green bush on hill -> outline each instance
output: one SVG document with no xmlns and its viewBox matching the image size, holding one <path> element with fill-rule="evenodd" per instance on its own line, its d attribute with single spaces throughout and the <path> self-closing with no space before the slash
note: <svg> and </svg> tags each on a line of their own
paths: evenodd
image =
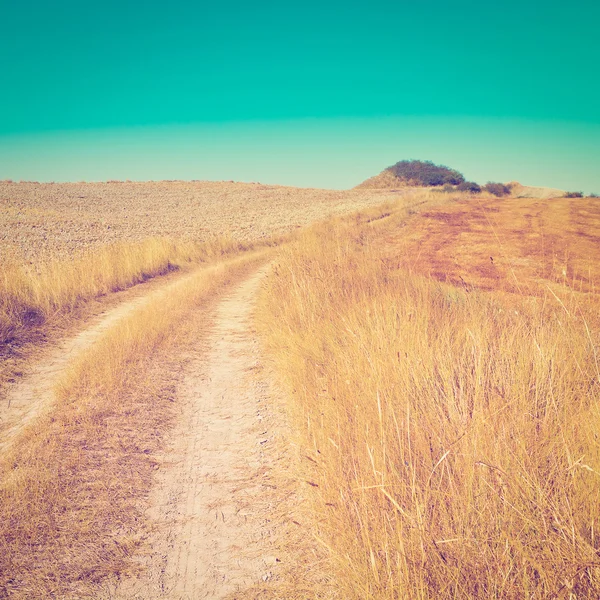
<svg viewBox="0 0 600 600">
<path fill-rule="evenodd" d="M 583 193 L 581 192 L 572 191 L 570 192 L 566 192 L 564 195 L 565 198 L 583 198 Z"/>
<path fill-rule="evenodd" d="M 398 178 L 417 185 L 428 186 L 459 185 L 465 181 L 462 174 L 445 166 L 437 165 L 430 161 L 410 160 L 403 160 L 385 170 L 392 172 Z"/>
<path fill-rule="evenodd" d="M 481 193 L 481 186 L 474 182 L 464 181 L 457 186 L 458 191 L 474 193 Z"/>
<path fill-rule="evenodd" d="M 511 191 L 509 186 L 501 183 L 489 182 L 482 188 L 486 191 L 498 197 L 509 195 Z"/>
</svg>

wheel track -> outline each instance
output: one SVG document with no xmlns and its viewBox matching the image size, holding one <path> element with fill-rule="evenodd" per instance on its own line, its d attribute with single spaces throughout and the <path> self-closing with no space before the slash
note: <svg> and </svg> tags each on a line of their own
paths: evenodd
<svg viewBox="0 0 600 600">
<path fill-rule="evenodd" d="M 149 289 L 139 285 L 127 291 L 129 297 L 115 307 L 91 319 L 83 330 L 74 336 L 60 341 L 42 358 L 24 378 L 8 389 L 3 402 L 0 426 L 0 453 L 4 452 L 23 429 L 37 418 L 51 409 L 54 401 L 54 388 L 60 378 L 68 369 L 71 364 L 88 349 L 111 327 L 117 322 L 131 314 L 138 308 L 150 300 L 151 296 L 163 288 L 166 282 L 155 280 Z"/>
</svg>

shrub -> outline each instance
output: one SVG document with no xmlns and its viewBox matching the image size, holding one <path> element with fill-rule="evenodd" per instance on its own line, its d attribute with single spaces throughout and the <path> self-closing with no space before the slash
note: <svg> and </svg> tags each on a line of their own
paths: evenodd
<svg viewBox="0 0 600 600">
<path fill-rule="evenodd" d="M 481 186 L 474 182 L 465 181 L 458 185 L 457 189 L 458 191 L 474 193 L 481 193 Z"/>
<path fill-rule="evenodd" d="M 488 182 L 483 189 L 488 192 L 498 197 L 505 196 L 510 194 L 510 187 L 504 184 L 500 183 L 492 182 Z"/>
<path fill-rule="evenodd" d="M 583 192 L 576 191 L 572 191 L 570 192 L 566 192 L 564 195 L 565 198 L 582 198 L 583 196 Z"/>
<path fill-rule="evenodd" d="M 385 170 L 392 172 L 397 177 L 411 183 L 418 185 L 427 186 L 458 185 L 464 181 L 464 176 L 460 173 L 447 167 L 440 165 L 436 165 L 430 161 L 408 160 L 403 160 Z"/>
<path fill-rule="evenodd" d="M 590 193 L 588 196 L 588 198 L 596 198 L 600 197 L 598 194 L 594 193 Z"/>
</svg>

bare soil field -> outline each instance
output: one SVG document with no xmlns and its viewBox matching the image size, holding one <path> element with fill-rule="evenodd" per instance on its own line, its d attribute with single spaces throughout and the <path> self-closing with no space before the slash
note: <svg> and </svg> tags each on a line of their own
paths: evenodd
<svg viewBox="0 0 600 600">
<path fill-rule="evenodd" d="M 404 267 L 462 287 L 536 295 L 543 294 L 548 286 L 566 286 L 575 291 L 598 293 L 597 283 L 600 278 L 598 251 L 600 247 L 600 202 L 593 198 L 568 199 L 564 198 L 544 199 L 538 198 L 466 198 L 457 202 L 420 213 L 394 232 L 390 239 L 390 254 Z"/>
<path fill-rule="evenodd" d="M 0 247 L 4 256 L 13 256 L 17 260 L 33 261 L 47 256 L 64 257 L 117 241 L 136 241 L 150 237 L 168 237 L 201 241 L 220 236 L 230 237 L 238 241 L 251 241 L 282 234 L 333 214 L 340 214 L 379 204 L 399 195 L 389 190 L 362 190 L 340 191 L 298 188 L 250 183 L 192 181 L 161 181 L 157 182 L 56 183 L 18 183 L 0 182 Z"/>
</svg>

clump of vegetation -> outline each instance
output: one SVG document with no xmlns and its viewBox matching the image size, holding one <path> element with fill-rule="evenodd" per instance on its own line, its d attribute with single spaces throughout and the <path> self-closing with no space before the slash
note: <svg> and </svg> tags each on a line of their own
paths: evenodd
<svg viewBox="0 0 600 600">
<path fill-rule="evenodd" d="M 458 191 L 474 193 L 481 193 L 481 187 L 478 183 L 468 181 L 464 181 L 457 186 Z"/>
<path fill-rule="evenodd" d="M 486 191 L 494 195 L 495 196 L 500 197 L 509 195 L 511 191 L 510 187 L 504 184 L 495 182 L 489 182 L 482 188 Z"/>
<path fill-rule="evenodd" d="M 464 176 L 457 171 L 441 165 L 435 165 L 432 161 L 409 160 L 403 160 L 385 170 L 392 173 L 398 178 L 412 185 L 429 186 L 458 185 L 465 181 Z"/>
<path fill-rule="evenodd" d="M 577 191 L 568 191 L 570 192 L 566 192 L 564 195 L 565 198 L 583 198 L 583 192 Z"/>
<path fill-rule="evenodd" d="M 590 198 L 598 198 L 599 196 L 599 195 L 595 193 L 591 193 L 587 196 Z"/>
</svg>

